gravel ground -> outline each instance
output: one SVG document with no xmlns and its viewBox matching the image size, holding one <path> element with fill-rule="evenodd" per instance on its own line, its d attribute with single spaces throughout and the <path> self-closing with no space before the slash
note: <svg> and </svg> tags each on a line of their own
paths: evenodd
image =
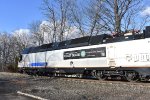
<svg viewBox="0 0 150 100">
<path fill-rule="evenodd" d="M 59 78 L 35 77 L 30 76 L 21 74 L 11 73 L 0 73 L 0 80 L 9 80 L 14 83 L 17 84 L 17 87 L 10 86 L 13 88 L 15 88 L 20 91 L 42 97 L 43 98 L 50 100 L 149 100 L 150 96 L 150 83 L 145 83 L 145 85 L 142 84 L 144 83 L 139 83 L 135 85 L 131 83 L 130 84 L 126 82 L 110 82 L 92 81 L 83 81 L 79 80 L 75 81 L 71 81 L 68 79 Z"/>
</svg>

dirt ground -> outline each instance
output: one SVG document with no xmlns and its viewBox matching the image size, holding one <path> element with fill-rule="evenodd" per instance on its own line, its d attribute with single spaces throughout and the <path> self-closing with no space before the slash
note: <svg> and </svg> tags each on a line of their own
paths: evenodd
<svg viewBox="0 0 150 100">
<path fill-rule="evenodd" d="M 75 81 L 72 81 L 68 79 L 57 78 L 39 77 L 35 77 L 21 74 L 15 73 L 10 73 L 0 72 L 0 98 L 5 95 L 6 96 L 9 94 L 10 97 L 17 95 L 19 100 L 20 96 L 16 94 L 18 90 L 19 91 L 37 96 L 50 100 L 149 100 L 150 96 L 150 83 L 142 83 L 134 84 L 126 82 L 114 82 L 108 81 L 104 82 L 92 80 L 88 81 L 83 81 L 79 80 Z M 29 98 L 22 99 L 23 100 L 30 100 L 30 98 Z M 4 100 L 10 100 L 8 99 L 10 98 L 5 99 L 4 97 Z M 13 100 L 13 99 L 9 99 L 11 100 Z"/>
<path fill-rule="evenodd" d="M 20 95 L 17 94 L 17 91 L 21 89 L 21 85 L 16 84 L 13 80 L 13 79 L 17 79 L 16 75 L 15 74 L 5 73 L 0 73 L 0 100 L 33 100 L 33 98 L 28 97 Z"/>
</svg>

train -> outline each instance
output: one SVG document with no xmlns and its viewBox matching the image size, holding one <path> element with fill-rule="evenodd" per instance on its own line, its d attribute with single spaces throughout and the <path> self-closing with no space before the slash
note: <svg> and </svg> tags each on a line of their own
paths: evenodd
<svg viewBox="0 0 150 100">
<path fill-rule="evenodd" d="M 126 34 L 119 36 L 115 37 L 109 34 L 104 34 L 93 36 L 87 36 L 79 38 L 72 39 L 60 42 L 56 42 L 47 44 L 44 44 L 40 46 L 25 48 L 21 54 L 20 59 L 18 63 L 19 72 L 23 73 L 43 75 L 58 76 L 75 75 L 81 77 L 91 76 L 101 80 L 109 79 L 107 78 L 112 77 L 120 77 L 127 80 L 128 81 L 134 81 L 149 80 L 150 78 L 150 26 L 147 26 L 143 31 L 142 33 Z"/>
</svg>

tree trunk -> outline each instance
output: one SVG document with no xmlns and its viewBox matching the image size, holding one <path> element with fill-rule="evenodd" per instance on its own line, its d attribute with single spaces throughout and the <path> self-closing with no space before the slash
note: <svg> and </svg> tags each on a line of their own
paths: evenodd
<svg viewBox="0 0 150 100">
<path fill-rule="evenodd" d="M 119 13 L 118 3 L 117 0 L 114 0 L 114 7 L 115 21 L 115 32 L 120 34 L 121 32 L 121 22 L 120 18 Z"/>
</svg>

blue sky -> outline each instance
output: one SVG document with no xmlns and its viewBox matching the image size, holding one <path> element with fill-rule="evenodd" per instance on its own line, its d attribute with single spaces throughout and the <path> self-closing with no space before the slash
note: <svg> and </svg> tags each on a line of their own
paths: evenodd
<svg viewBox="0 0 150 100">
<path fill-rule="evenodd" d="M 43 14 L 42 14 L 40 9 L 42 1 L 43 0 L 0 0 L 0 32 L 5 32 L 3 31 L 10 32 L 11 32 L 17 29 L 24 28 L 28 28 L 30 23 L 36 20 L 44 20 L 44 18 Z"/>
<path fill-rule="evenodd" d="M 30 23 L 34 22 L 32 21 L 41 20 L 45 20 L 45 18 L 40 9 L 40 8 L 42 5 L 42 0 L 0 0 L 0 32 L 12 32 L 19 29 L 24 29 L 28 28 Z M 150 7 L 150 6 L 149 0 L 144 0 L 145 6 Z M 150 14 L 150 8 L 146 12 Z"/>
</svg>

